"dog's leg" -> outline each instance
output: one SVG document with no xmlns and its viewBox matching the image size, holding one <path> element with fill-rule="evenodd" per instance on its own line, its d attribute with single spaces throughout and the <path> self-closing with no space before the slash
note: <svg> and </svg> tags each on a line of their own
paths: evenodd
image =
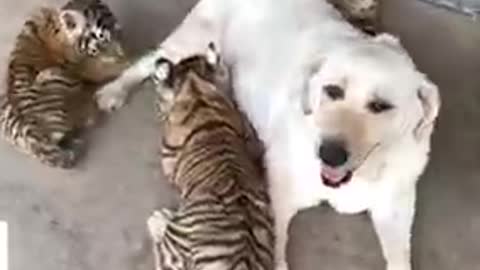
<svg viewBox="0 0 480 270">
<path fill-rule="evenodd" d="M 133 86 L 140 83 L 148 77 L 154 72 L 156 60 L 166 54 L 160 47 L 141 58 L 131 66 L 124 71 L 118 78 L 102 87 L 96 94 L 96 98 L 98 106 L 101 110 L 109 112 L 113 111 L 123 106 L 130 91 Z"/>
<path fill-rule="evenodd" d="M 291 207 L 288 202 L 284 201 L 280 198 L 276 196 L 272 193 L 273 197 L 277 197 L 278 199 L 272 199 L 272 206 L 275 218 L 275 232 L 276 237 L 275 250 L 275 270 L 288 270 L 287 256 L 286 255 L 288 240 L 288 233 L 289 225 L 291 220 L 294 216 L 296 214 L 297 210 Z"/>
<path fill-rule="evenodd" d="M 387 266 L 386 270 L 411 270 L 411 247 L 410 249 L 411 233 L 415 210 L 415 186 L 398 196 L 394 197 L 392 201 L 375 207 L 369 211 L 377 234 L 379 239 Z"/>
<path fill-rule="evenodd" d="M 97 101 L 99 108 L 105 111 L 113 111 L 123 106 L 129 93 L 133 86 L 143 81 L 147 78 L 154 72 L 156 60 L 161 57 L 165 57 L 174 62 L 187 55 L 204 51 L 210 41 L 218 44 L 221 24 L 222 12 L 225 6 L 220 0 L 201 0 L 186 17 L 182 23 L 177 28 L 157 49 L 142 57 L 122 73 L 118 78 L 102 87 L 97 93 Z"/>
<path fill-rule="evenodd" d="M 273 209 L 275 217 L 275 230 L 276 234 L 275 253 L 275 270 L 288 270 L 287 256 L 286 255 L 288 240 L 288 230 L 291 219 L 293 218 L 297 211 L 294 209 L 289 209 L 286 205 L 282 205 L 282 202 L 275 201 L 271 200 L 274 206 Z"/>
<path fill-rule="evenodd" d="M 293 192 L 284 184 L 288 184 L 288 179 L 284 179 L 289 175 L 284 173 L 285 171 L 281 169 L 276 169 L 275 166 L 269 166 L 268 173 L 270 188 L 270 193 L 275 225 L 275 234 L 276 238 L 275 247 L 275 270 L 288 270 L 287 258 L 286 254 L 288 241 L 288 231 L 290 222 L 298 210 L 298 209 L 291 199 L 293 198 L 288 193 Z"/>
</svg>

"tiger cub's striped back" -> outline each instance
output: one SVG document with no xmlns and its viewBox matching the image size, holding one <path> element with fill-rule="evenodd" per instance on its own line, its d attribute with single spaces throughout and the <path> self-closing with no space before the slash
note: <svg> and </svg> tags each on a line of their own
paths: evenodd
<svg viewBox="0 0 480 270">
<path fill-rule="evenodd" d="M 73 166 L 84 148 L 83 138 L 79 135 L 81 131 L 95 122 L 99 112 L 94 101 L 94 91 L 103 83 L 116 77 L 129 63 L 117 38 L 119 30 L 113 15 L 100 0 L 71 0 L 62 8 L 49 7 L 36 10 L 33 15 L 26 20 L 20 33 L 17 37 L 9 60 L 7 82 L 7 91 L 0 99 L 0 132 L 2 137 L 22 151 L 50 166 L 68 168 Z"/>
<path fill-rule="evenodd" d="M 155 244 L 154 248 L 157 268 L 163 270 L 224 269 L 265 270 L 274 268 L 273 250 L 274 246 L 273 223 L 266 183 L 262 177 L 254 155 L 249 150 L 246 139 L 252 132 L 239 111 L 216 84 L 221 69 L 218 65 L 214 49 L 210 48 L 206 56 L 199 55 L 188 58 L 175 65 L 164 59 L 159 61 L 156 78 L 163 83 L 158 86 L 159 108 L 162 115 L 162 127 L 163 167 L 169 179 L 181 192 L 181 204 L 175 212 L 165 209 L 154 213 L 148 220 L 148 225 Z"/>
</svg>

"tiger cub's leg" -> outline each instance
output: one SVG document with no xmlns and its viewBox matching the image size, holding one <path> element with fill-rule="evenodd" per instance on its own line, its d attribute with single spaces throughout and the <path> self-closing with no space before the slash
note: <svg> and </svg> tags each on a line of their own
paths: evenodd
<svg viewBox="0 0 480 270">
<path fill-rule="evenodd" d="M 0 102 L 0 131 L 3 138 L 15 146 L 21 151 L 32 156 L 48 166 L 54 167 L 69 168 L 74 165 L 76 156 L 74 152 L 69 150 L 64 149 L 52 140 L 39 121 L 32 117 L 26 117 L 20 113 L 10 104 L 5 99 Z"/>
<path fill-rule="evenodd" d="M 147 221 L 147 225 L 149 232 L 151 238 L 153 242 L 153 248 L 155 268 L 159 270 L 161 265 L 160 258 L 160 249 L 159 245 L 164 235 L 167 225 L 171 221 L 173 214 L 170 210 L 164 208 L 160 211 L 156 211 L 149 217 Z"/>
<path fill-rule="evenodd" d="M 54 67 L 52 68 L 48 68 L 42 71 L 37 75 L 34 88 L 40 91 L 45 99 L 45 100 L 56 98 L 60 101 L 57 106 L 58 107 L 43 111 L 37 114 L 42 120 L 44 124 L 44 128 L 53 142 L 57 143 L 62 147 L 69 147 L 70 143 L 77 134 L 77 129 L 73 120 L 73 113 L 74 109 L 78 110 L 78 108 L 73 108 L 73 101 L 76 103 L 81 103 L 87 100 L 77 100 L 82 97 L 78 95 L 82 90 L 82 84 L 78 81 L 70 78 L 70 76 L 62 69 L 58 67 Z"/>
<path fill-rule="evenodd" d="M 65 107 L 69 121 L 72 127 L 67 137 L 67 139 L 73 147 L 85 148 L 87 135 L 86 137 L 85 132 L 97 125 L 101 119 L 102 113 L 98 107 L 94 97 L 95 91 L 98 87 L 97 85 L 85 84 L 81 84 L 74 92 L 69 94 L 66 98 Z"/>
<path fill-rule="evenodd" d="M 79 80 L 71 78 L 71 75 L 60 68 L 48 68 L 39 73 L 36 78 L 36 82 L 47 87 L 52 85 L 54 81 L 64 84 L 65 88 L 59 90 L 63 92 L 65 97 L 64 105 L 67 116 L 65 120 L 72 127 L 66 132 L 70 132 L 70 129 L 82 129 L 91 127 L 96 124 L 101 113 L 94 98 L 94 94 L 99 85 L 90 83 L 84 83 Z"/>
<path fill-rule="evenodd" d="M 170 209 L 165 208 L 163 208 L 159 211 L 154 211 L 154 213 L 148 218 L 147 223 L 150 235 L 155 243 L 159 243 L 163 237 L 166 228 L 173 216 L 173 214 Z"/>
<path fill-rule="evenodd" d="M 18 96 L 14 105 L 10 104 L 6 102 L 2 111 L 2 133 L 8 140 L 26 152 L 48 165 L 54 167 L 70 168 L 74 165 L 80 154 L 81 148 L 77 142 L 73 142 L 70 138 L 75 134 L 74 129 L 66 109 L 65 98 L 79 86 L 77 82 L 65 76 L 62 70 L 58 68 L 50 68 L 44 70 L 38 74 L 32 86 L 24 92 L 23 96 Z"/>
<path fill-rule="evenodd" d="M 98 84 L 86 82 L 80 80 L 72 77 L 72 75 L 63 69 L 57 68 L 51 68 L 43 71 L 38 78 L 42 82 L 41 74 L 46 79 L 43 79 L 45 87 L 52 89 L 45 89 L 46 92 L 51 91 L 55 91 L 55 82 L 61 82 L 66 87 L 58 90 L 63 92 L 63 108 L 64 116 L 58 124 L 53 121 L 50 129 L 53 135 L 63 132 L 62 139 L 58 141 L 61 147 L 70 149 L 75 152 L 78 156 L 82 155 L 85 151 L 86 140 L 85 131 L 96 125 L 99 121 L 102 113 L 98 107 L 95 98 L 95 92 L 99 86 Z"/>
</svg>

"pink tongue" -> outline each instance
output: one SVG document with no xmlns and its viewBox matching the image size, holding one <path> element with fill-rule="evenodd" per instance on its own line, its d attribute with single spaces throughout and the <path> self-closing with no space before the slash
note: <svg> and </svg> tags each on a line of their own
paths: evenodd
<svg viewBox="0 0 480 270">
<path fill-rule="evenodd" d="M 347 173 L 341 170 L 337 170 L 327 166 L 323 166 L 321 170 L 321 175 L 325 178 L 330 182 L 335 183 L 339 182 L 345 177 Z"/>
</svg>

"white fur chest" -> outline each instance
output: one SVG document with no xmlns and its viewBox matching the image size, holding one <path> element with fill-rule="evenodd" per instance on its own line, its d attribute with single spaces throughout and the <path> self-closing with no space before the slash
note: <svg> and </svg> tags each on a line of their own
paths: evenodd
<svg viewBox="0 0 480 270">
<path fill-rule="evenodd" d="M 331 188 L 327 188 L 325 199 L 335 210 L 341 213 L 352 214 L 359 213 L 370 209 L 374 202 L 377 196 L 377 192 L 378 188 L 372 183 L 367 182 L 363 179 L 355 178 L 355 177 L 348 183 L 340 187 L 335 189 Z"/>
</svg>

